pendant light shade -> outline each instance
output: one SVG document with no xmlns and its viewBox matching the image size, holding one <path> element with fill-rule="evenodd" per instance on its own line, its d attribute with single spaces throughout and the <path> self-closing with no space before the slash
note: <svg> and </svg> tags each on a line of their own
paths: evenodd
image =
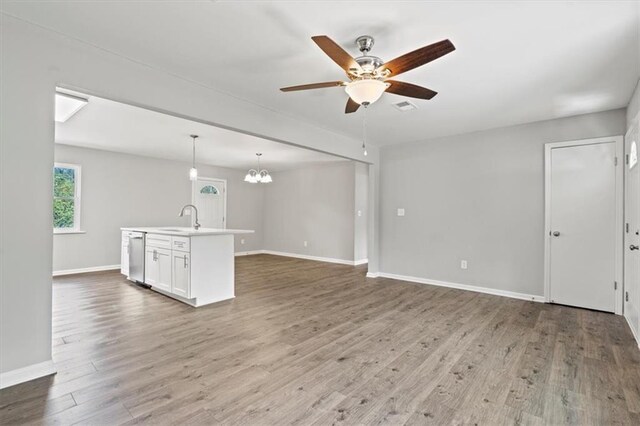
<svg viewBox="0 0 640 426">
<path fill-rule="evenodd" d="M 258 169 L 250 169 L 245 176 L 244 181 L 250 183 L 269 183 L 273 181 L 271 176 L 266 169 L 260 169 L 260 158 L 262 155 L 262 153 L 255 153 L 258 158 Z"/>
<path fill-rule="evenodd" d="M 191 181 L 193 181 L 197 180 L 198 174 L 198 172 L 196 167 L 196 163 L 195 142 L 197 137 L 198 139 L 198 135 L 190 135 L 193 141 L 192 152 L 192 166 L 189 172 L 189 177 Z"/>
</svg>

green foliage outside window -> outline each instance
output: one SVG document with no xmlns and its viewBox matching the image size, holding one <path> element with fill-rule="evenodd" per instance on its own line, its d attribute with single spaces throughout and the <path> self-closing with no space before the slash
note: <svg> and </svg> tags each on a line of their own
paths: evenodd
<svg viewBox="0 0 640 426">
<path fill-rule="evenodd" d="M 71 168 L 58 167 L 54 167 L 53 175 L 54 179 L 53 188 L 53 224 L 54 228 L 73 228 L 75 224 L 75 169 Z"/>
</svg>

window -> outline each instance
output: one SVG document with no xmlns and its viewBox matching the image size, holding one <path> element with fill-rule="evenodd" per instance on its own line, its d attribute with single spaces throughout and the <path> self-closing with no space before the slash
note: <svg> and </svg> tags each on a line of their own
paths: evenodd
<svg viewBox="0 0 640 426">
<path fill-rule="evenodd" d="M 200 191 L 201 194 L 207 194 L 218 195 L 219 193 L 218 189 L 214 186 L 210 185 L 205 185 L 207 186 L 202 187 Z"/>
<path fill-rule="evenodd" d="M 80 232 L 80 189 L 81 167 L 77 165 L 56 163 L 53 170 L 53 228 L 55 233 L 61 233 Z"/>
</svg>

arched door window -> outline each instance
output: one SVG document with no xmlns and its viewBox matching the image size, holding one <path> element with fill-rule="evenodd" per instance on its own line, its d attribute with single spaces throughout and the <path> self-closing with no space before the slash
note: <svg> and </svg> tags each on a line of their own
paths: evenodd
<svg viewBox="0 0 640 426">
<path fill-rule="evenodd" d="M 200 193 L 202 194 L 219 195 L 219 191 L 216 186 L 210 185 L 205 185 L 200 189 Z"/>
</svg>

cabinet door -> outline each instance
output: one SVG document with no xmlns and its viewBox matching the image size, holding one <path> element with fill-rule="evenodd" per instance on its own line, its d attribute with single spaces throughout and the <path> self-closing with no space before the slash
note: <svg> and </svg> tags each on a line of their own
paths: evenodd
<svg viewBox="0 0 640 426">
<path fill-rule="evenodd" d="M 145 248 L 145 283 L 150 285 L 155 286 L 158 280 L 159 272 L 157 257 L 157 249 L 153 248 Z"/>
<path fill-rule="evenodd" d="M 129 273 L 129 243 L 128 238 L 122 240 L 121 259 L 121 274 L 122 274 L 128 277 Z"/>
<path fill-rule="evenodd" d="M 187 298 L 190 298 L 190 257 L 189 253 L 173 251 L 172 257 L 173 261 L 173 279 L 172 292 L 177 295 Z"/>
<path fill-rule="evenodd" d="M 158 248 L 156 251 L 157 252 L 156 256 L 158 268 L 158 275 L 157 280 L 155 286 L 158 288 L 171 293 L 172 273 L 171 250 Z"/>
</svg>

